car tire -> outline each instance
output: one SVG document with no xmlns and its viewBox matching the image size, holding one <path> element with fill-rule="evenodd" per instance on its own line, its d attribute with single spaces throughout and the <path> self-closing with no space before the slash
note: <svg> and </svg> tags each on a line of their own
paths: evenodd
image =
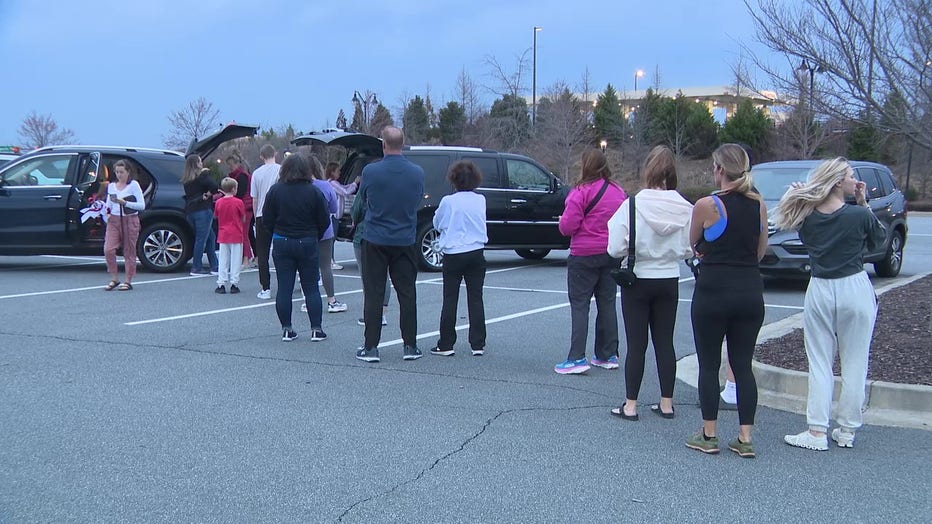
<svg viewBox="0 0 932 524">
<path fill-rule="evenodd" d="M 902 266 L 904 241 L 903 234 L 897 230 L 893 230 L 890 242 L 887 252 L 883 260 L 874 263 L 874 269 L 878 277 L 891 278 L 898 275 Z"/>
<path fill-rule="evenodd" d="M 176 222 L 155 222 L 155 223 L 143 225 L 137 244 L 137 253 L 140 263 L 149 271 L 160 273 L 174 272 L 182 269 L 190 258 L 193 247 L 193 240 L 188 230 Z"/>
<path fill-rule="evenodd" d="M 525 259 L 532 260 L 538 260 L 542 259 L 548 255 L 551 250 L 549 249 L 537 249 L 534 248 L 530 249 L 515 249 L 516 254 Z"/>
<path fill-rule="evenodd" d="M 422 223 L 418 228 L 416 240 L 416 244 L 418 248 L 418 261 L 419 269 L 430 272 L 437 272 L 442 270 L 443 255 L 435 246 L 440 234 L 433 226 L 431 222 L 427 221 Z"/>
</svg>

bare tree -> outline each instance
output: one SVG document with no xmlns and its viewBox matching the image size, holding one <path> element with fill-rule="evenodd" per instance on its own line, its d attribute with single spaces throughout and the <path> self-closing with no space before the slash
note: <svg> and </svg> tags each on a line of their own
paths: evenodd
<svg viewBox="0 0 932 524">
<path fill-rule="evenodd" d="M 553 169 L 566 181 L 570 180 L 572 167 L 576 162 L 582 149 L 591 141 L 591 133 L 585 106 L 592 106 L 576 98 L 565 83 L 559 82 L 546 89 L 540 103 L 537 125 L 537 132 L 530 145 L 534 155 Z"/>
<path fill-rule="evenodd" d="M 532 49 L 527 49 L 520 55 L 516 56 L 516 62 L 514 71 L 510 71 L 493 56 L 487 55 L 484 61 L 489 70 L 488 75 L 496 84 L 484 86 L 490 91 L 499 97 L 503 97 L 508 94 L 516 98 L 526 91 L 522 84 L 524 77 L 529 65 L 528 54 Z"/>
<path fill-rule="evenodd" d="M 456 99 L 464 109 L 466 114 L 467 124 L 474 125 L 480 117 L 483 111 L 481 107 L 480 99 L 477 86 L 471 78 L 464 67 L 457 78 L 456 83 Z"/>
<path fill-rule="evenodd" d="M 767 64 L 758 58 L 754 62 L 765 71 L 778 88 L 790 93 L 798 82 L 797 71 L 808 73 L 812 85 L 809 102 L 816 111 L 865 123 L 883 119 L 891 131 L 900 133 L 925 148 L 932 149 L 932 8 L 932 0 L 803 0 L 795 3 L 776 0 L 744 0 L 756 25 L 758 40 L 771 49 L 786 56 L 790 64 L 790 72 Z M 905 103 L 894 110 L 886 103 L 893 96 L 904 98 Z"/>
<path fill-rule="evenodd" d="M 59 128 L 57 122 L 53 119 L 51 114 L 43 115 L 38 115 L 34 109 L 23 120 L 18 131 L 19 137 L 23 145 L 29 148 L 37 148 L 49 145 L 58 145 L 70 143 L 75 141 L 75 137 L 74 133 L 71 129 L 63 128 Z"/>
<path fill-rule="evenodd" d="M 219 121 L 219 110 L 202 96 L 188 103 L 185 108 L 171 112 L 168 118 L 171 128 L 168 134 L 163 137 L 164 145 L 171 149 L 184 151 L 192 139 L 202 138 L 217 128 Z"/>
</svg>

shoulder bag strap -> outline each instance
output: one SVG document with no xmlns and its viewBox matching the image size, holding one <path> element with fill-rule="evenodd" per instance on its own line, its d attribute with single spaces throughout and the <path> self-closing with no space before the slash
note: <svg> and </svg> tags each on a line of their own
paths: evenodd
<svg viewBox="0 0 932 524">
<path fill-rule="evenodd" d="M 629 198 L 629 236 L 627 258 L 627 268 L 632 271 L 635 264 L 635 249 L 636 235 L 635 220 L 636 222 L 635 213 L 635 196 L 631 195 Z"/>
<path fill-rule="evenodd" d="M 602 197 L 607 189 L 609 184 L 609 180 L 605 180 L 602 186 L 593 199 L 588 205 L 584 211 L 584 216 L 588 214 L 594 207 Z"/>
</svg>

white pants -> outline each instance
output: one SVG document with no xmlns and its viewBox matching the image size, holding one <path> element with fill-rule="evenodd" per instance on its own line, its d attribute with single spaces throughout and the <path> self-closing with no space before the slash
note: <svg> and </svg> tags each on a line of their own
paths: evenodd
<svg viewBox="0 0 932 524">
<path fill-rule="evenodd" d="M 229 283 L 233 285 L 238 285 L 240 278 L 240 272 L 243 260 L 243 243 L 237 243 L 233 244 L 227 243 L 221 243 L 219 253 L 219 268 L 217 284 L 219 286 Z"/>
<path fill-rule="evenodd" d="M 809 367 L 807 411 L 807 423 L 812 431 L 826 432 L 829 424 L 834 385 L 833 364 L 836 348 L 840 356 L 842 384 L 835 421 L 841 426 L 854 431 L 862 425 L 862 408 L 864 400 L 870 344 L 877 312 L 877 297 L 865 271 L 857 274 L 837 279 L 811 278 L 804 301 L 804 338 Z"/>
</svg>

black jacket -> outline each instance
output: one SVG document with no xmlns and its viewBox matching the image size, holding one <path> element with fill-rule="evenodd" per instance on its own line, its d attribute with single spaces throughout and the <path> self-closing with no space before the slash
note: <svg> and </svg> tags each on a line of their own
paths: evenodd
<svg viewBox="0 0 932 524">
<path fill-rule="evenodd" d="M 209 170 L 205 169 L 194 180 L 188 183 L 184 184 L 185 198 L 185 213 L 191 213 L 213 208 L 213 199 L 209 196 L 205 199 L 203 194 L 207 193 L 211 195 L 219 191 L 219 186 L 211 175 Z"/>
<path fill-rule="evenodd" d="M 319 240 L 323 236 L 330 224 L 330 216 L 326 200 L 320 190 L 309 181 L 302 180 L 294 183 L 277 182 L 270 188 L 265 200 L 262 213 L 263 225 L 270 233 L 289 238 L 298 238 L 315 237 Z"/>
</svg>

